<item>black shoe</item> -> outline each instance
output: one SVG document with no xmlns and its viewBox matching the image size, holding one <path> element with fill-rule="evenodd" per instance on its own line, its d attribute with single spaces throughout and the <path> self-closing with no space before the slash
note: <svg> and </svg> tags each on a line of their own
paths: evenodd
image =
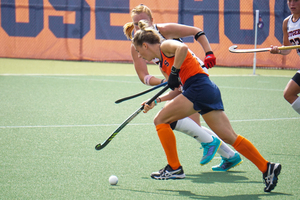
<svg viewBox="0 0 300 200">
<path fill-rule="evenodd" d="M 275 187 L 277 183 L 279 174 L 280 174 L 281 168 L 281 164 L 279 163 L 270 163 L 270 161 L 267 165 L 268 167 L 266 172 L 264 173 L 263 174 L 263 178 L 265 182 L 266 187 L 264 189 L 265 192 L 271 192 Z"/>
<path fill-rule="evenodd" d="M 151 174 L 151 178 L 159 180 L 176 179 L 181 179 L 185 178 L 185 175 L 181 165 L 178 169 L 174 170 L 169 166 L 171 165 L 167 165 L 166 167 L 162 169 L 157 172 L 154 172 Z"/>
</svg>

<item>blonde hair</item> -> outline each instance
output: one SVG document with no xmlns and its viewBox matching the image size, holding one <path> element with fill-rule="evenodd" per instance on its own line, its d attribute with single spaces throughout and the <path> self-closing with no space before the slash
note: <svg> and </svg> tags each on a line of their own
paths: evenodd
<svg viewBox="0 0 300 200">
<path fill-rule="evenodd" d="M 131 13 L 131 17 L 133 17 L 133 16 L 138 14 L 145 13 L 149 16 L 150 20 L 154 19 L 152 17 L 152 13 L 150 9 L 145 5 L 141 4 L 132 9 Z M 134 29 L 134 25 L 133 22 L 129 22 L 127 23 L 123 26 L 123 30 L 124 34 L 128 39 L 132 39 L 132 33 Z"/>
<path fill-rule="evenodd" d="M 143 43 L 146 42 L 150 44 L 155 44 L 160 43 L 160 38 L 157 32 L 157 31 L 150 27 L 149 26 L 146 20 L 140 20 L 138 23 L 140 30 L 137 31 L 134 35 L 133 40 L 132 38 L 132 43 L 136 46 L 142 46 Z"/>
</svg>

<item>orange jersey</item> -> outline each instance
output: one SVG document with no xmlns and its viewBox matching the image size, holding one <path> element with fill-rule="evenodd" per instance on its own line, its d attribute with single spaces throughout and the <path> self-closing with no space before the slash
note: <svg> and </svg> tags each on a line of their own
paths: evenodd
<svg viewBox="0 0 300 200">
<path fill-rule="evenodd" d="M 183 86 L 187 79 L 197 74 L 205 74 L 208 76 L 209 76 L 202 68 L 199 62 L 197 57 L 189 50 L 188 49 L 187 55 L 185 59 L 180 68 L 179 76 L 181 80 Z M 162 60 L 160 63 L 160 66 L 163 72 L 165 72 L 168 76 L 171 72 L 171 69 L 173 65 L 175 56 L 169 57 L 167 57 L 161 50 Z"/>
</svg>

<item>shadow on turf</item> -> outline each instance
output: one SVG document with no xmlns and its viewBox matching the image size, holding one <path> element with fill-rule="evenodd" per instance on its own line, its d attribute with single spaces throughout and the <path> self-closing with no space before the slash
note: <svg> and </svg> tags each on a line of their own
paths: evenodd
<svg viewBox="0 0 300 200">
<path fill-rule="evenodd" d="M 238 174 L 242 174 L 247 172 L 235 171 L 230 171 L 225 173 L 219 172 L 221 173 L 211 172 L 203 172 L 200 174 L 188 174 L 185 179 L 189 180 L 195 183 L 207 183 L 209 184 L 218 182 L 221 183 L 244 183 L 262 183 L 262 181 L 248 181 L 248 178 Z"/>
<path fill-rule="evenodd" d="M 162 196 L 166 196 L 171 197 L 169 196 L 179 197 L 177 196 L 193 199 L 203 199 L 222 200 L 226 200 L 230 199 L 231 200 L 242 200 L 240 199 L 254 200 L 261 199 L 261 197 L 279 197 L 283 199 L 285 198 L 282 196 L 292 196 L 291 194 L 279 193 L 274 192 L 268 193 L 255 194 L 235 195 L 223 196 L 203 195 L 196 194 L 186 190 L 173 190 L 159 189 L 155 192 L 139 190 L 130 189 L 116 188 L 110 188 L 113 189 L 128 191 L 140 193 L 149 194 L 156 194 Z"/>
<path fill-rule="evenodd" d="M 204 172 L 200 174 L 187 174 L 184 180 L 188 180 L 195 183 L 209 184 L 218 183 L 240 183 L 244 184 L 255 183 L 255 184 L 260 183 L 262 186 L 262 193 L 258 194 L 231 195 L 227 196 L 202 195 L 193 193 L 187 190 L 178 190 L 158 189 L 155 191 L 148 191 L 129 189 L 117 188 L 120 190 L 125 190 L 133 192 L 155 194 L 178 197 L 178 196 L 193 199 L 201 199 L 224 200 L 239 200 L 243 199 L 256 200 L 260 199 L 263 197 L 269 197 L 273 198 L 278 197 L 282 199 L 287 196 L 291 197 L 291 194 L 280 193 L 274 192 L 268 193 L 264 193 L 263 190 L 264 185 L 263 185 L 262 181 L 247 181 L 250 179 L 241 175 L 247 172 L 235 171 L 230 171 L 225 173 L 221 172 L 220 173 L 216 172 Z M 149 179 L 149 177 L 144 177 L 144 179 Z M 168 180 L 171 181 L 178 181 L 176 180 Z"/>
<path fill-rule="evenodd" d="M 225 196 L 219 197 L 221 196 L 205 195 L 201 195 L 195 194 L 189 191 L 181 190 L 158 190 L 160 191 L 167 192 L 171 192 L 176 193 L 175 196 L 184 196 L 193 199 L 203 199 L 222 200 L 239 200 L 244 199 L 251 200 L 262 199 L 260 198 L 266 196 L 270 197 L 273 196 L 273 197 L 281 195 L 288 196 L 293 196 L 289 194 L 288 194 L 272 192 L 270 193 L 255 194 L 245 195 L 235 195 Z"/>
<path fill-rule="evenodd" d="M 189 180 L 195 183 L 209 184 L 218 183 L 248 183 L 246 184 L 253 183 L 261 183 L 263 182 L 261 181 L 248 181 L 249 179 L 248 178 L 244 176 L 238 175 L 236 174 L 242 174 L 247 172 L 234 171 L 230 171 L 225 173 L 219 172 L 221 173 L 211 172 L 204 172 L 200 174 L 192 174 L 186 175 L 186 180 Z M 219 200 L 228 199 L 232 200 L 249 199 L 260 199 L 260 197 L 265 196 L 275 196 L 273 197 L 280 195 L 288 196 L 292 196 L 291 194 L 279 193 L 274 192 L 268 193 L 257 194 L 245 195 L 234 195 L 219 197 L 221 196 L 208 196 L 195 194 L 189 191 L 179 190 L 160 190 L 158 191 L 172 192 L 176 193 L 180 196 L 186 196 L 193 199 L 214 199 Z M 262 188 L 263 188 L 263 184 L 262 183 Z"/>
</svg>

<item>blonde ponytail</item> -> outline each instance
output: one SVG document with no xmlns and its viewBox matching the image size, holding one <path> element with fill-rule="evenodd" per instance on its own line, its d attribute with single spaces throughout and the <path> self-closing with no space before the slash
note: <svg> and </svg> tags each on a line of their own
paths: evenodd
<svg viewBox="0 0 300 200">
<path fill-rule="evenodd" d="M 134 27 L 133 22 L 129 22 L 127 23 L 123 26 L 123 30 L 124 34 L 127 38 L 131 40 L 132 38 L 132 33 L 134 29 Z"/>
</svg>

